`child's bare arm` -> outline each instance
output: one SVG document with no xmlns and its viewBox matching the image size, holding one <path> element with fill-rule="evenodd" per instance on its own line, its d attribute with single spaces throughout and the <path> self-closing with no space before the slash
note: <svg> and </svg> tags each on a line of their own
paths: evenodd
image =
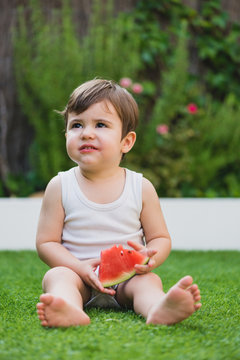
<svg viewBox="0 0 240 360">
<path fill-rule="evenodd" d="M 59 176 L 55 176 L 49 183 L 46 189 L 40 214 L 36 240 L 36 245 L 39 256 L 45 263 L 51 267 L 64 266 L 70 268 L 75 272 L 90 286 L 99 291 L 109 293 L 109 289 L 104 289 L 98 278 L 94 272 L 94 268 L 100 263 L 100 259 L 93 259 L 84 261 L 80 261 L 67 250 L 61 243 L 61 239 L 65 215 L 61 199 L 61 185 Z"/>
<path fill-rule="evenodd" d="M 151 257 L 152 264 L 154 262 L 153 268 L 157 267 L 163 263 L 167 258 L 170 252 L 171 248 L 171 240 L 164 218 L 160 205 L 158 196 L 152 184 L 147 179 L 143 178 L 143 205 L 141 215 L 141 221 L 146 241 L 147 248 L 152 250 L 156 250 L 156 254 Z"/>
<path fill-rule="evenodd" d="M 49 183 L 46 189 L 41 208 L 37 232 L 36 243 L 37 250 L 40 257 L 45 263 L 51 267 L 61 266 L 75 267 L 75 272 L 77 269 L 79 261 L 68 252 L 61 244 L 61 238 L 64 220 L 64 210 L 61 201 L 61 187 L 60 178 L 56 175 Z"/>
</svg>

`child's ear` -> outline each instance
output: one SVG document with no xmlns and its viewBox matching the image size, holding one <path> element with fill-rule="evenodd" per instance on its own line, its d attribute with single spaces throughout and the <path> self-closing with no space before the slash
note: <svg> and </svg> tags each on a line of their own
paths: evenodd
<svg viewBox="0 0 240 360">
<path fill-rule="evenodd" d="M 134 144 L 136 140 L 136 133 L 133 131 L 129 132 L 122 140 L 122 153 L 126 153 L 130 151 L 134 145 Z"/>
</svg>

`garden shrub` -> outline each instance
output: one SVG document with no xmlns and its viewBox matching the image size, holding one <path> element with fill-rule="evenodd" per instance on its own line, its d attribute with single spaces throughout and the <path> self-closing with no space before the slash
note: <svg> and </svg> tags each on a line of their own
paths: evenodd
<svg viewBox="0 0 240 360">
<path fill-rule="evenodd" d="M 35 132 L 31 151 L 32 175 L 27 174 L 25 180 L 31 178 L 36 187 L 44 188 L 49 179 L 59 171 L 69 168 L 72 164 L 66 155 L 63 120 L 52 109 L 62 110 L 65 105 L 72 90 L 81 83 L 95 77 L 107 78 L 119 81 L 128 79 L 124 86 L 133 94 L 140 107 L 140 121 L 137 144 L 124 160 L 123 165 L 142 172 L 152 181 L 161 197 L 200 196 L 239 196 L 240 192 L 239 150 L 240 136 L 239 114 L 240 110 L 239 98 L 240 56 L 239 51 L 240 26 L 229 22 L 227 16 L 221 9 L 220 0 L 202 1 L 200 13 L 178 0 L 164 0 L 138 1 L 132 13 L 121 13 L 114 17 L 112 0 L 108 0 L 103 10 L 101 1 L 94 0 L 90 26 L 86 36 L 78 38 L 73 24 L 71 11 L 68 1 L 62 0 L 62 9 L 54 12 L 50 20 L 46 21 L 41 8 L 41 2 L 37 0 L 30 0 L 31 13 L 29 21 L 24 18 L 23 8 L 19 10 L 19 23 L 14 39 L 16 77 L 20 102 L 25 113 Z M 19 194 L 20 189 L 11 178 L 10 185 L 13 193 Z M 193 55 L 198 62 L 195 66 Z M 134 82 L 141 83 L 133 87 Z"/>
<path fill-rule="evenodd" d="M 140 146 L 138 150 L 140 157 L 133 151 L 127 158 L 129 166 L 141 171 L 152 180 L 157 189 L 159 196 L 191 196 L 195 197 L 232 196 L 239 196 L 240 172 L 239 162 L 240 140 L 239 108 L 240 54 L 240 25 L 230 22 L 226 13 L 222 11 L 220 0 L 214 0 L 206 2 L 202 1 L 199 12 L 177 0 L 164 0 L 160 1 L 153 0 L 149 2 L 139 1 L 134 12 L 139 28 L 139 33 L 142 40 L 142 59 L 145 65 L 146 71 L 156 86 L 156 91 L 151 94 L 150 105 L 144 107 L 147 123 L 142 128 Z M 187 30 L 184 37 L 182 28 L 183 21 L 187 23 Z M 161 124 L 169 126 L 161 133 Z M 175 48 L 175 38 L 179 38 L 179 45 Z M 193 111 L 186 106 L 193 102 Z M 188 55 L 192 56 L 189 62 Z M 156 78 L 151 77 L 152 73 Z"/>
<path fill-rule="evenodd" d="M 240 116 L 240 103 L 237 104 L 234 95 L 230 94 L 221 105 L 215 103 L 211 100 L 201 112 L 193 125 L 194 132 L 194 136 L 188 145 L 191 156 L 190 171 L 192 180 L 183 193 L 188 196 L 195 196 L 199 197 L 204 196 L 212 197 L 221 196 L 240 197 L 240 159 L 239 155 L 240 139 L 240 126 L 239 122 Z"/>
<path fill-rule="evenodd" d="M 96 77 L 105 77 L 111 79 L 120 79 L 125 73 L 134 76 L 139 71 L 141 64 L 138 54 L 138 38 L 136 34 L 134 21 L 130 17 L 126 18 L 120 15 L 115 19 L 112 14 L 112 1 L 108 1 L 108 6 L 105 13 L 104 22 L 102 22 L 100 2 L 95 0 L 92 14 L 90 31 L 87 36 L 82 39 L 77 38 L 68 1 L 63 1 L 62 11 L 56 11 L 50 20 L 46 21 L 44 17 L 40 2 L 36 0 L 30 0 L 31 12 L 29 22 L 25 19 L 23 9 L 19 8 L 19 25 L 14 37 L 15 59 L 15 70 L 18 87 L 19 99 L 23 110 L 34 129 L 35 135 L 31 150 L 31 162 L 39 182 L 43 187 L 58 171 L 68 169 L 71 163 L 66 154 L 65 148 L 64 127 L 63 119 L 52 110 L 63 110 L 73 89 L 83 82 Z"/>
<path fill-rule="evenodd" d="M 179 31 L 179 37 L 168 68 L 164 73 L 161 80 L 161 94 L 156 96 L 149 123 L 145 123 L 142 119 L 139 135 L 140 141 L 128 156 L 125 165 L 137 171 L 142 171 L 154 184 L 160 196 L 177 197 L 181 196 L 190 197 L 202 197 L 231 196 L 235 197 L 240 195 L 239 177 L 240 161 L 239 155 L 240 139 L 240 132 L 239 113 L 240 105 L 234 94 L 228 95 L 221 105 L 210 94 L 203 96 L 204 92 L 199 82 L 193 81 L 187 72 L 189 65 L 187 43 L 188 43 L 186 22 L 183 22 Z"/>
<path fill-rule="evenodd" d="M 161 84 L 161 94 L 155 94 L 155 102 L 151 112 L 150 121 L 145 123 L 144 114 L 140 110 L 141 124 L 138 134 L 138 142 L 126 159 L 126 165 L 137 171 L 142 171 L 144 175 L 152 181 L 156 188 L 160 196 L 167 196 L 174 197 L 181 196 L 181 183 L 186 182 L 189 176 L 188 165 L 190 160 L 190 156 L 186 142 L 191 134 L 183 118 L 187 101 L 189 88 L 187 72 L 188 66 L 188 57 L 186 32 L 187 32 L 186 24 L 182 23 L 177 44 L 168 68 L 160 80 L 158 78 L 157 85 Z"/>
<path fill-rule="evenodd" d="M 240 24 L 230 21 L 227 13 L 223 11 L 222 7 L 221 0 L 200 1 L 198 10 L 193 9 L 191 6 L 186 5 L 180 0 L 153 0 L 149 1 L 139 0 L 136 5 L 133 14 L 137 22 L 139 35 L 142 40 L 142 60 L 148 67 L 154 69 L 153 73 L 164 70 L 174 49 L 172 38 L 178 35 L 180 23 L 184 20 L 188 23 L 189 41 L 189 47 L 191 50 L 191 66 L 189 69 L 191 74 L 197 77 L 204 86 L 206 91 L 211 93 L 216 99 L 222 101 L 230 92 L 240 97 L 240 89 L 239 85 L 240 77 L 240 48 L 239 44 L 240 36 Z"/>
</svg>

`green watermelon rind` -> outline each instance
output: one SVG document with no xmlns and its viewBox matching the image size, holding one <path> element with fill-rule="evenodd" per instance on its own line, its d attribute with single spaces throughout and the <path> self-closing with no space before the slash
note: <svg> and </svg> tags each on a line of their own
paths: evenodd
<svg viewBox="0 0 240 360">
<path fill-rule="evenodd" d="M 104 288 L 110 287 L 118 284 L 130 279 L 131 278 L 136 274 L 136 270 L 131 271 L 133 272 L 124 273 L 121 277 L 118 277 L 118 279 L 112 280 L 105 280 L 102 284 Z M 139 265 L 144 265 L 148 263 L 149 259 L 148 257 Z"/>
</svg>

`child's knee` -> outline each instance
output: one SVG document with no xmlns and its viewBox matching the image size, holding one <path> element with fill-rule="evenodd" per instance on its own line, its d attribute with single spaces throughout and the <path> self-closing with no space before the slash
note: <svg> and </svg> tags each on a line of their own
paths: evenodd
<svg viewBox="0 0 240 360">
<path fill-rule="evenodd" d="M 55 282 L 59 280 L 64 281 L 68 281 L 71 279 L 77 281 L 79 280 L 79 278 L 77 274 L 70 269 L 66 267 L 62 266 L 57 266 L 59 267 L 50 268 L 52 269 L 48 270 L 44 276 L 42 283 L 43 287 L 43 290 L 46 286 L 46 284 L 48 284 L 52 282 L 57 283 Z"/>
<path fill-rule="evenodd" d="M 152 272 L 150 272 L 144 275 L 140 275 L 138 276 L 143 277 L 144 281 L 146 281 L 147 284 L 153 283 L 162 288 L 162 282 L 159 276 L 156 274 Z"/>
</svg>

